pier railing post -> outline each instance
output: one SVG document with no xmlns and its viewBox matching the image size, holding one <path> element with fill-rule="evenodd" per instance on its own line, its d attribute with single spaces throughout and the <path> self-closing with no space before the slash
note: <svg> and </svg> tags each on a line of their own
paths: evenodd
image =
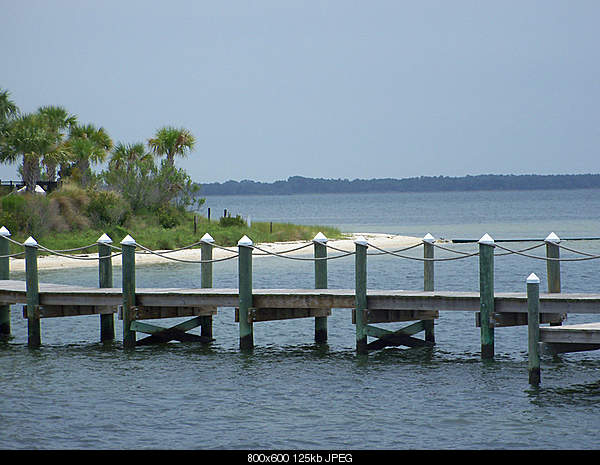
<svg viewBox="0 0 600 465">
<path fill-rule="evenodd" d="M 424 291 L 434 291 L 434 248 L 433 244 L 435 239 L 429 232 L 423 239 L 424 272 Z M 435 342 L 434 327 L 434 319 L 429 320 L 424 320 L 423 323 L 425 330 L 425 340 L 433 343 Z"/>
<path fill-rule="evenodd" d="M 34 348 L 41 347 L 41 331 L 39 307 L 39 293 L 38 270 L 37 262 L 38 244 L 31 236 L 24 243 L 25 248 L 26 272 L 26 292 L 28 331 L 28 346 Z"/>
<path fill-rule="evenodd" d="M 528 316 L 528 362 L 529 384 L 536 386 L 540 384 L 541 377 L 540 368 L 540 363 L 539 344 L 540 340 L 539 317 L 539 286 L 540 280 L 533 272 L 527 279 L 527 294 Z"/>
<path fill-rule="evenodd" d="M 356 332 L 356 350 L 358 354 L 368 354 L 367 343 L 367 320 L 365 315 L 367 308 L 367 256 L 368 242 L 362 237 L 358 237 L 355 241 L 355 310 Z"/>
<path fill-rule="evenodd" d="M 320 232 L 313 239 L 314 247 L 315 289 L 327 289 L 328 285 L 327 268 L 327 249 L 326 244 L 328 240 L 326 236 Z M 328 333 L 328 317 L 315 317 L 315 343 L 324 343 L 327 341 Z"/>
<path fill-rule="evenodd" d="M 108 235 L 104 234 L 97 240 L 98 247 L 99 263 L 99 288 L 113 288 L 113 278 L 111 252 L 112 239 Z M 100 338 L 101 342 L 114 340 L 115 336 L 114 323 L 114 315 L 112 314 L 100 314 Z"/>
<path fill-rule="evenodd" d="M 213 255 L 213 247 L 214 239 L 207 232 L 201 239 L 202 244 L 201 245 L 201 288 L 213 288 L 213 265 L 212 261 Z M 212 338 L 213 334 L 212 325 L 212 316 L 208 315 L 200 317 L 201 321 L 201 336 Z"/>
<path fill-rule="evenodd" d="M 494 241 L 487 233 L 479 241 L 479 264 L 480 286 L 480 318 L 481 340 L 481 359 L 493 359 L 494 355 L 494 328 L 492 325 L 492 319 L 494 311 L 494 250 L 495 246 Z"/>
<path fill-rule="evenodd" d="M 10 280 L 10 260 L 8 256 L 10 253 L 10 245 L 8 239 L 11 234 L 3 225 L 0 229 L 0 280 Z M 0 305 L 0 341 L 8 341 L 11 336 L 10 313 L 10 305 Z"/>
<path fill-rule="evenodd" d="M 560 249 L 558 245 L 560 241 L 559 237 L 553 232 L 548 235 L 544 241 L 546 245 L 546 255 L 548 290 L 549 293 L 561 293 L 560 261 L 558 260 L 560 257 Z M 563 323 L 559 321 L 550 323 L 551 326 L 559 326 Z"/>
<path fill-rule="evenodd" d="M 136 332 L 131 329 L 133 308 L 136 304 L 135 291 L 136 287 L 135 268 L 135 256 L 136 242 L 129 234 L 121 241 L 122 251 L 122 287 L 123 305 L 122 309 L 123 329 L 123 346 L 128 349 L 136 346 Z"/>
<path fill-rule="evenodd" d="M 239 289 L 239 346 L 241 350 L 248 350 L 254 348 L 253 333 L 253 324 L 249 317 L 250 310 L 253 306 L 252 285 L 252 261 L 253 243 L 247 236 L 243 236 L 238 242 L 238 248 L 239 252 L 238 261 Z"/>
</svg>

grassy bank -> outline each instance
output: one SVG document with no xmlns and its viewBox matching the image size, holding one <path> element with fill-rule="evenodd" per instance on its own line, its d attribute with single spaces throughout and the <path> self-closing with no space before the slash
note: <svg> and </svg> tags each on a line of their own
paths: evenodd
<svg viewBox="0 0 600 465">
<path fill-rule="evenodd" d="M 331 239 L 342 238 L 343 234 L 336 228 L 314 225 L 310 226 L 280 223 L 252 222 L 251 228 L 244 224 L 223 225 L 218 221 L 209 221 L 203 217 L 196 217 L 196 224 L 194 228 L 194 215 L 188 212 L 179 216 L 177 225 L 167 228 L 161 225 L 157 216 L 151 214 L 137 215 L 129 218 L 126 225 L 106 225 L 102 227 L 91 227 L 77 228 L 66 231 L 45 231 L 33 236 L 39 244 L 53 250 L 62 250 L 95 244 L 98 238 L 106 232 L 116 246 L 129 233 L 137 243 L 153 250 L 166 250 L 179 248 L 196 243 L 206 233 L 210 234 L 218 245 L 227 246 L 234 246 L 242 236 L 247 235 L 256 243 L 310 240 L 320 231 Z M 32 234 L 24 231 L 15 231 L 9 227 L 12 239 L 22 243 Z M 20 252 L 21 248 L 11 243 L 11 253 Z M 91 253 L 96 251 L 95 247 L 90 250 Z"/>
</svg>

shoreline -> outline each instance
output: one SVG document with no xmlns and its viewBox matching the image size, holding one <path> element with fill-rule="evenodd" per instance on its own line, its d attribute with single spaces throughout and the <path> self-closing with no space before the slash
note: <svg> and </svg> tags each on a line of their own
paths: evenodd
<svg viewBox="0 0 600 465">
<path fill-rule="evenodd" d="M 422 238 L 382 233 L 349 233 L 347 239 L 331 239 L 327 244 L 346 252 L 355 251 L 354 241 L 358 236 L 362 236 L 375 246 L 384 249 L 408 247 L 422 242 Z M 83 260 L 54 255 L 38 256 L 38 270 L 54 270 L 71 268 L 98 267 L 98 260 Z M 256 246 L 268 252 L 279 253 L 308 244 L 312 244 L 312 241 L 290 241 L 288 242 L 280 242 L 256 244 Z M 193 248 L 170 253 L 166 256 L 179 260 L 197 261 L 201 259 L 201 253 L 200 248 Z M 147 254 L 136 254 L 136 265 L 151 265 L 168 262 L 179 263 L 173 260 L 149 253 Z M 229 257 L 237 253 L 237 246 L 224 248 L 213 247 L 213 259 L 219 259 Z M 25 260 L 21 258 L 10 258 L 10 272 L 25 272 Z M 289 253 L 285 255 L 313 255 L 313 248 L 306 247 Z M 113 267 L 121 267 L 121 255 L 112 258 Z M 269 255 L 256 251 L 254 255 L 257 259 Z M 97 257 L 97 254 L 83 254 L 78 257 Z M 155 251 L 159 253 L 166 251 Z"/>
</svg>

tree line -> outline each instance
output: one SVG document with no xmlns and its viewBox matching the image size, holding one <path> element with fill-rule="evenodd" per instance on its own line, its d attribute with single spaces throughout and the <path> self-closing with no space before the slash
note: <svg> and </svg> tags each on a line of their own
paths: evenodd
<svg viewBox="0 0 600 465">
<path fill-rule="evenodd" d="M 283 195 L 310 193 L 363 193 L 408 192 L 462 191 L 491 190 L 524 190 L 600 188 L 600 174 L 528 175 L 498 175 L 489 174 L 459 177 L 436 176 L 428 177 L 424 176 L 400 179 L 385 178 L 381 179 L 329 179 L 294 176 L 287 179 L 268 183 L 258 182 L 249 180 L 202 184 L 203 195 Z"/>
</svg>

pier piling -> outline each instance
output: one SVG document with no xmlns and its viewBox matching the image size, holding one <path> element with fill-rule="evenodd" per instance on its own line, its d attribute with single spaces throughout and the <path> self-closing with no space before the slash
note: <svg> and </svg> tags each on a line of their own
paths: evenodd
<svg viewBox="0 0 600 465">
<path fill-rule="evenodd" d="M 253 306 L 252 285 L 252 250 L 253 243 L 247 236 L 243 236 L 238 242 L 239 255 L 238 260 L 239 296 L 239 346 L 241 350 L 250 350 L 254 348 L 253 333 L 253 323 L 249 318 L 249 312 Z"/>
<path fill-rule="evenodd" d="M 112 239 L 104 233 L 97 241 L 98 247 L 99 263 L 98 267 L 99 271 L 99 288 L 113 288 L 113 278 L 111 252 Z M 114 322 L 114 314 L 100 314 L 100 338 L 101 342 L 109 341 L 113 341 L 115 337 Z"/>
<path fill-rule="evenodd" d="M 429 232 L 423 239 L 424 272 L 424 291 L 434 291 L 434 245 L 435 239 Z M 435 343 L 434 326 L 434 319 L 429 320 L 424 320 L 423 323 L 425 335 L 425 341 Z"/>
<path fill-rule="evenodd" d="M 28 346 L 34 348 L 41 347 L 41 330 L 39 306 L 39 294 L 38 271 L 37 260 L 38 248 L 38 244 L 31 236 L 24 243 L 25 249 L 26 271 L 27 307 L 28 333 Z"/>
<path fill-rule="evenodd" d="M 368 354 L 367 341 L 367 321 L 365 313 L 367 309 L 367 255 L 368 243 L 364 238 L 360 237 L 355 240 L 355 303 L 356 349 L 358 354 Z"/>
<path fill-rule="evenodd" d="M 540 356 L 539 351 L 540 339 L 539 316 L 539 286 L 540 280 L 533 272 L 527 279 L 527 298 L 528 320 L 528 363 L 529 383 L 534 386 L 538 386 L 541 380 L 540 367 Z"/>
<path fill-rule="evenodd" d="M 480 285 L 480 311 L 481 359 L 494 359 L 494 328 L 492 324 L 492 319 L 494 311 L 494 240 L 486 233 L 479 241 L 479 263 Z"/>
<path fill-rule="evenodd" d="M 213 253 L 213 247 L 214 239 L 207 232 L 201 239 L 201 288 L 213 288 L 213 265 L 212 261 Z M 211 315 L 199 317 L 201 322 L 201 336 L 205 336 L 209 338 L 213 337 L 213 323 Z"/>
<path fill-rule="evenodd" d="M 135 347 L 136 343 L 136 332 L 131 329 L 133 308 L 136 304 L 135 297 L 136 284 L 135 273 L 135 256 L 136 242 L 129 234 L 121 241 L 122 251 L 122 291 L 123 303 L 122 310 L 123 332 L 123 346 L 127 348 Z"/>
<path fill-rule="evenodd" d="M 0 230 L 0 280 L 6 280 L 10 279 L 10 263 L 9 258 L 10 250 L 8 238 L 11 234 L 4 226 Z M 10 305 L 0 305 L 0 341 L 8 341 L 11 337 L 10 314 Z"/>
<path fill-rule="evenodd" d="M 321 233 L 318 233 L 313 240 L 314 246 L 315 287 L 317 289 L 327 289 L 328 285 L 327 268 L 327 249 L 326 244 L 328 240 L 326 236 Z M 328 317 L 324 316 L 325 317 L 315 317 L 315 343 L 324 343 L 327 341 L 328 333 Z"/>
</svg>

